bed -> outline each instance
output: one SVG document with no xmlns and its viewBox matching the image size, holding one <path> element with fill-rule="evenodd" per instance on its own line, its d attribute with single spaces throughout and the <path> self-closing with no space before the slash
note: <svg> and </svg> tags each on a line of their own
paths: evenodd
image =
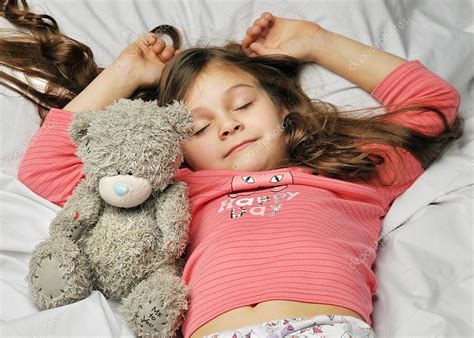
<svg viewBox="0 0 474 338">
<path fill-rule="evenodd" d="M 181 30 L 185 47 L 209 44 L 221 45 L 228 40 L 241 40 L 248 26 L 264 11 L 271 11 L 274 15 L 315 21 L 328 29 L 409 59 L 417 59 L 457 88 L 462 97 L 460 113 L 465 119 L 465 134 L 449 148 L 441 159 L 432 164 L 409 189 L 395 200 L 384 221 L 375 268 L 378 279 L 378 290 L 374 300 L 373 325 L 378 337 L 471 337 L 473 333 L 473 192 L 474 161 L 473 64 L 473 3 L 469 1 L 381 1 L 375 0 L 353 1 L 258 1 L 177 1 L 87 0 L 75 1 L 53 0 L 29 0 L 33 12 L 50 14 L 56 19 L 63 32 L 91 47 L 100 66 L 107 66 L 120 51 L 141 34 L 160 24 L 169 23 Z M 17 179 L 17 170 L 31 138 L 39 128 L 40 120 L 34 106 L 12 91 L 0 87 L 1 157 L 0 188 L 1 225 L 0 248 L 1 336 L 83 336 L 118 337 L 133 336 L 121 316 L 116 302 L 106 300 L 100 292 L 95 291 L 87 298 L 71 305 L 40 312 L 29 297 L 26 281 L 27 265 L 32 250 L 47 234 L 49 223 L 60 208 L 32 192 Z M 303 87 L 310 96 L 328 101 L 345 108 L 358 108 L 378 105 L 371 96 L 351 83 L 315 65 L 305 68 L 302 79 Z"/>
</svg>

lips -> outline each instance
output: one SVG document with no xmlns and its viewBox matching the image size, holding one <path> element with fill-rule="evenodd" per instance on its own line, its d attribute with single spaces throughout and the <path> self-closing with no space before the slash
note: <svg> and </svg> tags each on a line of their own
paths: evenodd
<svg viewBox="0 0 474 338">
<path fill-rule="evenodd" d="M 228 157 L 228 156 L 237 152 L 244 148 L 244 147 L 250 143 L 254 142 L 258 139 L 253 139 L 249 140 L 243 141 L 235 145 L 228 151 L 224 157 Z"/>
</svg>

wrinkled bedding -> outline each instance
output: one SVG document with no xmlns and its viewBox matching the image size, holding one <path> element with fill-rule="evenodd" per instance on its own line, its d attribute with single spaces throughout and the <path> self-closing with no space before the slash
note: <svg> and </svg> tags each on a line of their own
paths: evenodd
<svg viewBox="0 0 474 338">
<path fill-rule="evenodd" d="M 471 1 L 408 1 L 240 1 L 143 1 L 121 0 L 85 1 L 29 0 L 32 11 L 51 14 L 65 33 L 91 47 L 100 66 L 107 66 L 120 51 L 141 34 L 160 24 L 169 23 L 181 30 L 185 47 L 208 44 L 220 45 L 229 40 L 241 40 L 248 26 L 264 11 L 270 11 L 275 15 L 316 21 L 328 29 L 412 60 L 417 59 L 434 72 L 450 82 L 462 95 L 460 114 L 466 119 L 464 136 L 452 145 L 443 156 L 425 171 L 408 190 L 395 200 L 384 221 L 375 269 L 378 279 L 378 292 L 374 299 L 373 326 L 379 337 L 449 337 L 472 336 L 473 329 L 472 302 L 473 284 L 473 178 L 474 174 L 473 63 L 473 6 Z M 122 319 L 116 302 L 106 300 L 100 292 L 95 291 L 87 298 L 77 303 L 45 311 L 39 311 L 29 297 L 26 281 L 27 265 L 32 250 L 47 234 L 49 223 L 60 208 L 35 194 L 17 180 L 18 167 L 32 137 L 39 127 L 40 120 L 34 106 L 12 91 L 0 87 L 1 168 L 0 181 L 1 234 L 0 239 L 0 336 L 81 336 L 120 337 L 133 335 Z M 316 65 L 304 69 L 303 87 L 311 97 L 323 99 L 339 106 L 356 108 L 374 106 L 378 104 L 366 92 Z"/>
</svg>

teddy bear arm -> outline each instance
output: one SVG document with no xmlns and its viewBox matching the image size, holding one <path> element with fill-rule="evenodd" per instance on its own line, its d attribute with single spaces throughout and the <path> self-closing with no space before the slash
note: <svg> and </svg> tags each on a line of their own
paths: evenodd
<svg viewBox="0 0 474 338">
<path fill-rule="evenodd" d="M 103 208 L 103 202 L 96 190 L 90 187 L 86 179 L 83 179 L 75 189 L 63 207 L 52 221 L 50 228 L 50 234 L 52 235 L 56 234 L 63 235 L 73 240 L 77 239 L 85 229 L 92 227 L 97 223 Z"/>
<path fill-rule="evenodd" d="M 163 239 L 163 251 L 168 255 L 176 258 L 180 256 L 184 251 L 189 239 L 189 227 L 191 218 L 190 211 L 190 205 L 187 193 L 187 187 L 185 182 L 177 182 L 167 188 L 159 197 L 156 202 L 155 212 L 157 223 L 162 233 Z"/>
</svg>

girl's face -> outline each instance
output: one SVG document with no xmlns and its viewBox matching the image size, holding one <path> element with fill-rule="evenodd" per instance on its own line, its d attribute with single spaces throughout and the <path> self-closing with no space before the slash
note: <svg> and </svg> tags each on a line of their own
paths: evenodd
<svg viewBox="0 0 474 338">
<path fill-rule="evenodd" d="M 258 86 L 256 80 L 249 74 L 236 68 L 226 68 L 211 64 L 197 78 L 184 99 L 187 108 L 192 111 L 194 121 L 193 130 L 193 136 L 184 145 L 184 161 L 195 171 L 210 169 L 223 169 L 243 171 L 260 171 L 274 169 L 286 156 L 286 146 L 283 135 L 284 125 L 284 117 L 289 113 L 286 108 L 278 109 L 264 90 Z M 243 142 L 247 143 L 234 149 Z"/>
</svg>

